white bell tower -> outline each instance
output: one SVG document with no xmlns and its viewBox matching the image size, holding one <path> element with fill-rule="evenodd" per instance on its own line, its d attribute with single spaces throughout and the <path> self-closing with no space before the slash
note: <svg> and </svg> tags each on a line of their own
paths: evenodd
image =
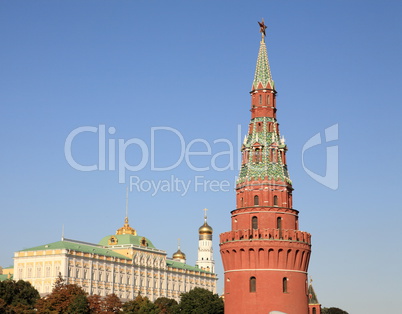
<svg viewBox="0 0 402 314">
<path fill-rule="evenodd" d="M 204 209 L 204 223 L 199 229 L 199 238 L 198 255 L 198 259 L 196 265 L 200 268 L 208 271 L 214 273 L 214 267 L 215 263 L 213 257 L 212 237 L 213 229 L 207 223 L 207 209 Z"/>
</svg>

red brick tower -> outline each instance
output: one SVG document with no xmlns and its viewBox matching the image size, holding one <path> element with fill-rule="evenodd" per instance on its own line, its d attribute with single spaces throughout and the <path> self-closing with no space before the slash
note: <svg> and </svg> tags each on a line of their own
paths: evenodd
<svg viewBox="0 0 402 314">
<path fill-rule="evenodd" d="M 276 119 L 276 92 L 269 65 L 265 42 L 265 24 L 260 22 L 262 37 L 257 62 L 256 70 L 251 92 L 251 121 L 242 148 L 242 165 L 236 187 L 236 209 L 231 212 L 232 230 L 220 235 L 220 250 L 225 271 L 224 284 L 225 313 L 230 314 L 253 313 L 270 313 L 307 314 L 309 310 L 308 301 L 307 272 L 311 249 L 310 234 L 298 230 L 298 211 L 292 208 L 292 183 L 289 177 L 286 162 L 286 147 L 284 139 L 280 137 L 279 125 Z"/>
</svg>

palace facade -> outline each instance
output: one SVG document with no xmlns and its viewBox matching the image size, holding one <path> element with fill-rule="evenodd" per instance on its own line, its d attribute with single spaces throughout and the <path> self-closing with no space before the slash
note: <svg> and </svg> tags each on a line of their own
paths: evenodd
<svg viewBox="0 0 402 314">
<path fill-rule="evenodd" d="M 14 254 L 14 272 L 13 277 L 16 281 L 20 279 L 28 281 L 43 295 L 51 293 L 55 280 L 59 275 L 69 284 L 76 284 L 80 286 L 90 295 L 96 294 L 102 296 L 114 293 L 123 300 L 134 299 L 139 293 L 153 301 L 159 297 L 166 297 L 175 299 L 179 301 L 181 293 L 187 292 L 196 287 L 204 288 L 216 293 L 217 276 L 210 264 L 199 263 L 195 266 L 186 265 L 186 256 L 179 248 L 170 259 L 166 252 L 155 247 L 148 238 L 137 235 L 136 230 L 131 227 L 126 216 L 124 226 L 118 229 L 116 234 L 106 236 L 97 244 L 90 243 L 63 238 L 59 241 L 19 251 Z M 199 230 L 200 239 L 206 237 L 211 238 L 209 259 L 213 260 L 212 253 L 212 228 L 207 225 L 205 217 L 205 221 Z M 199 249 L 205 250 L 205 245 L 200 245 Z M 204 251 L 198 255 L 204 256 Z"/>
</svg>

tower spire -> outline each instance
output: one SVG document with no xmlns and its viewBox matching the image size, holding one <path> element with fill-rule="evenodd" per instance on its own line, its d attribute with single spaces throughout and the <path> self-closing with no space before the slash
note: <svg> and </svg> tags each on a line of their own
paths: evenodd
<svg viewBox="0 0 402 314">
<path fill-rule="evenodd" d="M 128 205 L 129 191 L 127 186 L 126 191 L 126 202 L 125 213 L 124 226 L 120 228 L 116 231 L 116 235 L 126 234 L 130 234 L 136 236 L 137 234 L 136 230 L 132 228 L 129 224 L 128 213 Z"/>
<path fill-rule="evenodd" d="M 129 193 L 128 188 L 128 186 L 126 189 L 126 212 L 125 219 L 127 224 L 128 222 L 128 196 L 129 198 L 128 191 Z"/>
<path fill-rule="evenodd" d="M 252 87 L 252 91 L 259 89 L 274 89 L 274 81 L 273 81 L 269 63 L 268 58 L 267 50 L 265 42 L 266 30 L 267 26 L 265 24 L 263 18 L 261 22 L 257 22 L 260 26 L 261 39 L 260 43 L 259 54 L 258 52 L 257 62 L 254 79 Z"/>
</svg>

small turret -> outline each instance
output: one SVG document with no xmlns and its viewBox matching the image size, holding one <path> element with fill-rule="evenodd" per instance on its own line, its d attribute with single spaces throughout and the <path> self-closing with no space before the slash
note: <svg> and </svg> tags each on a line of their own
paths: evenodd
<svg viewBox="0 0 402 314">
<path fill-rule="evenodd" d="M 310 283 L 308 289 L 309 310 L 309 314 L 321 314 L 321 305 L 319 302 L 315 292 L 312 285 L 312 280 L 310 277 Z"/>
<path fill-rule="evenodd" d="M 180 239 L 178 239 L 178 250 L 174 253 L 172 257 L 174 261 L 178 261 L 184 263 L 186 263 L 186 257 L 185 253 L 181 251 L 180 246 Z"/>
</svg>

